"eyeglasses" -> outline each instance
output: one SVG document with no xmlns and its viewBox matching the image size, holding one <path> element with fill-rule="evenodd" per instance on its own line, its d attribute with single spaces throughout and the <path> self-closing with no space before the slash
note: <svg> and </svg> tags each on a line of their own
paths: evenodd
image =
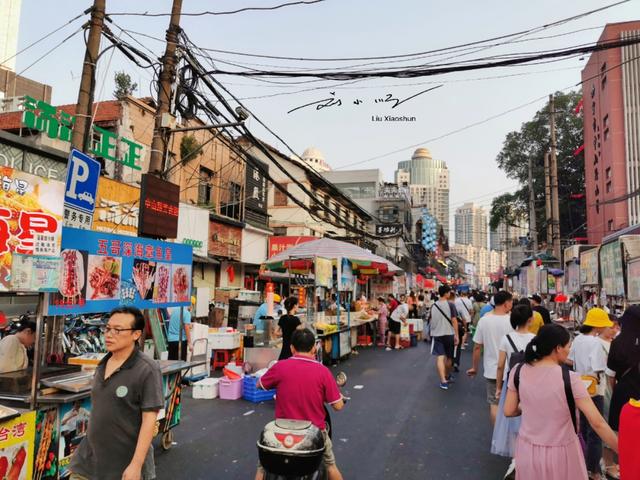
<svg viewBox="0 0 640 480">
<path fill-rule="evenodd" d="M 125 329 L 119 328 L 106 326 L 102 326 L 101 329 L 102 333 L 106 334 L 113 333 L 114 336 L 118 336 L 121 332 L 126 331 L 134 331 L 138 329 L 130 328 L 123 328 Z"/>
</svg>

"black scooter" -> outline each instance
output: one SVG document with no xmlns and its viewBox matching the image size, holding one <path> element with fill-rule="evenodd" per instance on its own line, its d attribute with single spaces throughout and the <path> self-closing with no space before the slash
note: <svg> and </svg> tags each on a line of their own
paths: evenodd
<svg viewBox="0 0 640 480">
<path fill-rule="evenodd" d="M 323 460 L 325 446 L 324 435 L 311 421 L 276 419 L 265 426 L 257 443 L 260 462 L 265 471 L 265 480 L 326 480 L 328 476 Z M 339 386 L 343 387 L 347 381 L 346 373 L 340 372 L 335 379 Z M 325 407 L 328 433 L 331 437 L 331 421 L 328 409 Z M 346 403 L 348 396 L 343 398 Z"/>
</svg>

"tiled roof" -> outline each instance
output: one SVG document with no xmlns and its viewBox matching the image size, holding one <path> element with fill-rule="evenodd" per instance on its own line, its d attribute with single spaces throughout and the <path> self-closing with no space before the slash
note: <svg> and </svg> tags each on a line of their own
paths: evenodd
<svg viewBox="0 0 640 480">
<path fill-rule="evenodd" d="M 95 123 L 114 121 L 119 119 L 121 115 L 121 106 L 118 100 L 97 102 L 97 110 L 95 118 Z M 21 128 L 22 124 L 22 116 L 23 112 L 19 111 L 0 114 L 0 130 L 17 130 Z M 71 115 L 75 115 L 76 108 L 76 104 L 69 104 L 56 107 L 57 112 L 61 110 Z"/>
</svg>

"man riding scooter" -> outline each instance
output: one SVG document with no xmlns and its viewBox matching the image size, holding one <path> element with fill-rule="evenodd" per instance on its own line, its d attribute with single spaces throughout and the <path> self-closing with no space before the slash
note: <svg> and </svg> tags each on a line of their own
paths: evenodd
<svg viewBox="0 0 640 480">
<path fill-rule="evenodd" d="M 311 422 L 323 432 L 325 443 L 325 447 L 323 460 L 326 467 L 329 480 L 342 480 L 343 478 L 337 467 L 332 447 L 332 443 L 326 429 L 326 422 L 325 403 L 330 404 L 335 411 L 341 410 L 344 406 L 344 401 L 337 384 L 328 368 L 315 360 L 316 356 L 315 335 L 308 329 L 299 329 L 294 332 L 291 339 L 291 348 L 293 356 L 287 360 L 279 361 L 265 373 L 258 382 L 258 386 L 263 389 L 277 389 L 277 394 L 275 415 L 277 419 L 306 420 Z M 259 480 L 263 480 L 264 476 L 263 468 L 259 468 L 255 478 Z"/>
</svg>

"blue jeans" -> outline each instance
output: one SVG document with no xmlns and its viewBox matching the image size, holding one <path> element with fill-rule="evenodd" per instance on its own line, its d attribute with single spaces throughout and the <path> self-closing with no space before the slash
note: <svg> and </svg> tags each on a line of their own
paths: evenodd
<svg viewBox="0 0 640 480">
<path fill-rule="evenodd" d="M 590 472 L 600 472 L 600 461 L 602 457 L 603 449 L 603 445 L 602 441 L 598 435 L 593 429 L 585 417 L 581 412 L 580 417 L 580 431 L 586 444 L 586 450 L 585 454 L 587 470 Z M 604 403 L 604 397 L 598 394 L 597 396 L 591 397 L 598 410 L 602 415 Z"/>
</svg>

